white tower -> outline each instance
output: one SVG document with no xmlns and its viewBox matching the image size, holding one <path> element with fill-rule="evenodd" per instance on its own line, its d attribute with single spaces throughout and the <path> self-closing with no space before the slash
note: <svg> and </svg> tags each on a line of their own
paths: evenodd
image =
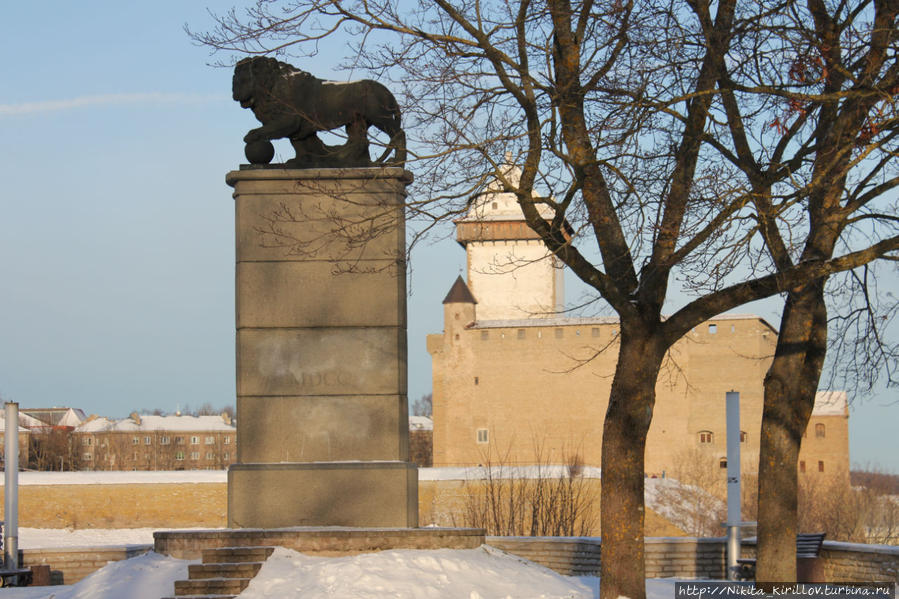
<svg viewBox="0 0 899 599">
<path fill-rule="evenodd" d="M 486 187 L 485 191 L 473 199 L 464 218 L 455 220 L 457 240 L 467 251 L 468 286 L 477 300 L 477 320 L 501 320 L 555 317 L 564 304 L 562 263 L 550 253 L 534 231 L 529 228 L 514 193 L 501 192 L 501 184 L 496 181 Z M 520 176 L 518 167 L 510 167 L 508 176 L 515 184 Z"/>
</svg>

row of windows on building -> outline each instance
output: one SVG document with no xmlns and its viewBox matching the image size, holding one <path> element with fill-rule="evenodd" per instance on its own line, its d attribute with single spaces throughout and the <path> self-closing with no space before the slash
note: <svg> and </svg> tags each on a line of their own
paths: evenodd
<svg viewBox="0 0 899 599">
<path fill-rule="evenodd" d="M 168 436 L 160 436 L 159 441 L 160 445 L 168 445 L 172 443 L 172 438 L 175 445 L 183 445 L 185 442 L 185 437 L 181 436 L 176 436 L 171 438 Z M 82 445 L 87 446 L 91 446 L 95 443 L 93 437 L 82 437 Z M 215 436 L 206 436 L 204 440 L 204 445 L 215 445 Z M 190 445 L 200 445 L 200 436 L 190 436 Z M 152 445 L 154 437 L 146 436 L 143 439 L 143 445 Z M 141 445 L 141 437 L 132 437 L 132 445 Z M 223 439 L 223 443 L 227 445 L 231 443 L 231 437 L 226 435 Z"/>
<path fill-rule="evenodd" d="M 710 431 L 700 431 L 698 434 L 698 442 L 701 444 L 710 444 L 714 442 L 714 433 Z M 824 423 L 815 423 L 815 438 L 825 438 L 826 434 L 826 428 Z M 740 431 L 740 442 L 747 442 L 747 433 L 744 431 Z M 807 433 L 803 435 L 807 437 Z"/>
<path fill-rule="evenodd" d="M 558 327 L 553 329 L 553 334 L 556 339 L 561 339 L 565 337 L 565 328 Z M 590 336 L 598 339 L 601 335 L 601 327 L 590 327 Z M 527 339 L 527 329 L 522 328 L 516 330 L 516 339 Z M 480 340 L 485 341 L 490 339 L 490 330 L 481 330 L 480 335 Z M 710 324 L 708 327 L 708 334 L 716 334 L 718 329 L 716 324 Z M 543 338 L 543 330 L 537 327 L 536 332 L 536 338 Z M 615 338 L 618 334 L 618 329 L 612 329 L 611 336 Z M 574 336 L 581 336 L 581 329 L 574 329 Z M 498 334 L 500 338 L 505 338 L 506 332 L 500 330 Z M 735 326 L 731 324 L 730 331 L 735 333 Z M 458 313 L 455 318 L 458 318 Z"/>
<path fill-rule="evenodd" d="M 700 444 L 712 444 L 714 441 L 714 433 L 711 431 L 700 431 L 698 434 L 698 440 Z M 477 429 L 476 434 L 477 444 L 485 444 L 489 442 L 489 434 L 488 429 Z M 822 422 L 815 425 L 815 434 L 816 438 L 825 438 L 825 426 Z M 746 431 L 740 431 L 740 442 L 745 443 L 748 438 Z M 475 384 L 479 383 L 477 377 L 475 377 Z"/>
<path fill-rule="evenodd" d="M 181 451 L 175 452 L 174 459 L 177 461 L 183 461 L 185 458 L 185 452 Z M 85 461 L 93 461 L 93 453 L 83 453 L 81 458 Z M 190 460 L 200 460 L 201 452 L 190 452 Z M 214 460 L 216 457 L 214 452 L 206 452 L 206 460 Z M 223 460 L 230 460 L 230 452 L 225 452 L 221 455 Z M 133 460 L 136 461 L 140 460 L 140 456 L 136 451 L 133 455 Z M 143 456 L 145 460 L 150 460 L 152 456 L 149 454 L 144 454 Z M 114 461 L 114 454 L 107 457 L 107 461 Z"/>
<path fill-rule="evenodd" d="M 565 337 L 565 328 L 555 328 L 552 333 L 556 339 L 561 339 Z M 527 339 L 527 329 L 516 329 L 516 339 Z M 590 336 L 596 338 L 601 336 L 600 327 L 592 327 L 590 330 Z M 481 330 L 480 335 L 480 340 L 485 341 L 490 339 L 490 331 L 486 330 Z M 536 338 L 543 338 L 543 330 L 538 328 L 536 331 Z M 505 338 L 507 332 L 503 331 L 498 331 L 499 338 Z M 581 329 L 576 329 L 574 333 L 577 336 L 581 336 Z M 615 329 L 611 332 L 613 337 L 618 335 L 618 330 Z"/>
</svg>

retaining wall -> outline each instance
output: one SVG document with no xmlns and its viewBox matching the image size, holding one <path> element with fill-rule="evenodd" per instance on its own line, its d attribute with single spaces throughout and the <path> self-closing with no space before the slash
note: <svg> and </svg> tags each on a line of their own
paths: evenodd
<svg viewBox="0 0 899 599">
<path fill-rule="evenodd" d="M 51 570 L 50 575 L 50 583 L 54 585 L 64 584 L 70 585 L 75 583 L 109 563 L 141 555 L 151 550 L 153 545 L 129 545 L 51 549 L 26 549 L 20 551 L 20 563 L 24 568 L 36 565 L 49 565 Z"/>
<path fill-rule="evenodd" d="M 650 578 L 669 577 L 723 579 L 725 571 L 726 538 L 705 538 L 675 537 L 671 538 L 646 538 L 646 576 Z M 600 539 L 593 537 L 498 537 L 487 537 L 487 543 L 504 551 L 536 562 L 564 575 L 583 575 L 598 574 L 600 567 Z M 825 580 L 835 582 L 899 582 L 899 546 L 871 545 L 824 541 L 820 555 Z M 743 557 L 754 557 L 755 549 L 754 542 L 744 542 Z"/>
</svg>

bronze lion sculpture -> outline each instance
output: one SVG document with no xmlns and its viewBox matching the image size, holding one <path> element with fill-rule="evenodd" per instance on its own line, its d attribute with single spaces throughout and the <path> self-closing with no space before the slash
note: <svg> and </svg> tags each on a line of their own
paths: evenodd
<svg viewBox="0 0 899 599">
<path fill-rule="evenodd" d="M 353 167 L 385 164 L 402 166 L 406 158 L 405 135 L 401 127 L 401 115 L 395 98 L 385 86 L 370 79 L 346 83 L 323 81 L 286 63 L 267 57 L 250 57 L 236 63 L 233 79 L 233 99 L 252 111 L 262 126 L 249 131 L 243 139 L 247 144 L 247 156 L 251 163 L 264 164 L 270 162 L 273 151 L 270 140 L 288 137 L 296 152 L 296 158 L 287 161 L 285 165 L 291 167 Z M 369 153 L 368 129 L 372 125 L 390 137 L 382 156 L 372 162 Z M 326 146 L 317 136 L 318 131 L 328 131 L 345 127 L 347 141 L 344 145 Z"/>
</svg>

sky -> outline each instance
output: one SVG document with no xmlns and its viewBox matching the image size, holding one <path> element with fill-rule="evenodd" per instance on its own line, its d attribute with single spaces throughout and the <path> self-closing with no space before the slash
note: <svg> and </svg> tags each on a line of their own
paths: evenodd
<svg viewBox="0 0 899 599">
<path fill-rule="evenodd" d="M 257 124 L 252 114 L 230 99 L 231 70 L 209 65 L 229 55 L 213 55 L 187 38 L 183 25 L 202 31 L 212 23 L 203 3 L 157 0 L 151 3 L 89 0 L 75 3 L 58 0 L 42 3 L 18 2 L 5 6 L 0 29 L 0 81 L 0 365 L 0 397 L 26 407 L 71 406 L 110 417 L 122 417 L 134 410 L 160 408 L 168 412 L 209 403 L 217 407 L 234 404 L 234 243 L 233 200 L 224 175 L 244 162 L 242 136 Z M 425 334 L 442 332 L 442 299 L 465 265 L 465 253 L 443 230 L 442 239 L 419 245 L 411 257 L 408 300 L 409 404 L 431 390 L 430 358 L 425 349 Z M 893 433 L 899 409 L 898 390 L 883 390 L 853 404 L 850 421 L 851 463 L 899 472 L 899 438 Z M 310 65 L 296 64 L 325 79 L 345 76 L 331 69 L 342 49 L 337 45 Z M 738 309 L 761 314 L 777 327 L 779 301 Z M 568 273 L 566 297 L 574 301 L 584 292 Z M 232 3 L 211 4 L 220 11 Z"/>
</svg>

